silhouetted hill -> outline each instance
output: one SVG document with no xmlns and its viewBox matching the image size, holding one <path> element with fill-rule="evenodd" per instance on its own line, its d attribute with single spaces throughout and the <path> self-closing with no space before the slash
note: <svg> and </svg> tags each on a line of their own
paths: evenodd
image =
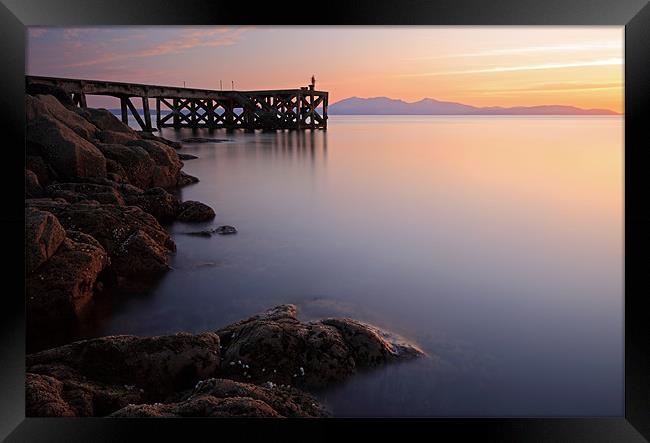
<svg viewBox="0 0 650 443">
<path fill-rule="evenodd" d="M 409 103 L 402 100 L 383 97 L 364 98 L 352 97 L 340 101 L 329 106 L 328 112 L 333 115 L 339 114 L 344 115 L 618 115 L 615 111 L 604 109 L 583 109 L 571 106 L 555 105 L 546 105 L 526 107 L 477 107 L 460 103 L 440 101 L 428 98 L 415 102 Z"/>
</svg>

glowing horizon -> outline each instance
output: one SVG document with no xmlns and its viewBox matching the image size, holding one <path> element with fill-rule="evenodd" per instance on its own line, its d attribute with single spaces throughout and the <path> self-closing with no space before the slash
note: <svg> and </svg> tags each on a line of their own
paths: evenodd
<svg viewBox="0 0 650 443">
<path fill-rule="evenodd" d="M 174 27 L 28 28 L 27 74 L 183 86 L 210 89 L 231 89 L 233 80 L 237 90 L 296 88 L 307 84 L 314 73 L 318 88 L 330 92 L 330 104 L 349 97 L 388 97 L 413 102 L 426 98 L 478 106 L 518 106 L 563 105 L 589 109 L 599 108 L 623 113 L 623 27 L 261 27 Z M 107 107 L 110 99 L 93 97 L 91 103 Z"/>
</svg>

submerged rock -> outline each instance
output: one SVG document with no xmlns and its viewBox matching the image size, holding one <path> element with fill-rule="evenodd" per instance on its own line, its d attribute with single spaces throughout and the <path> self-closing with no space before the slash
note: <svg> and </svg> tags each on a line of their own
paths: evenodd
<svg viewBox="0 0 650 443">
<path fill-rule="evenodd" d="M 199 182 L 199 179 L 196 177 L 188 174 L 182 171 L 181 171 L 178 183 L 178 186 L 185 186 L 191 184 L 193 184 Z"/>
<path fill-rule="evenodd" d="M 189 200 L 181 203 L 177 219 L 184 222 L 199 222 L 208 221 L 214 219 L 216 215 L 213 209 L 201 202 Z"/>
<path fill-rule="evenodd" d="M 218 226 L 214 231 L 214 232 L 220 235 L 230 235 L 235 234 L 238 232 L 236 228 L 232 226 L 228 225 Z"/>
<path fill-rule="evenodd" d="M 182 160 L 190 160 L 197 159 L 200 157 L 190 154 L 181 153 L 177 156 Z"/>
<path fill-rule="evenodd" d="M 228 225 L 223 225 L 225 226 L 220 226 L 216 228 L 198 231 L 187 232 L 184 234 L 195 236 L 210 237 L 214 234 L 225 235 L 230 235 L 235 234 L 238 232 L 236 228 Z"/>
</svg>

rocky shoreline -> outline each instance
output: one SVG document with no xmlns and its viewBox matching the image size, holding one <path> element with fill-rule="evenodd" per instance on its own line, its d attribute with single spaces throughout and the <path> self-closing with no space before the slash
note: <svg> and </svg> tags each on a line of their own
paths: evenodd
<svg viewBox="0 0 650 443">
<path fill-rule="evenodd" d="M 26 94 L 27 148 L 25 187 L 26 306 L 28 334 L 51 329 L 62 329 L 74 323 L 92 299 L 112 288 L 122 291 L 144 291 L 169 269 L 169 260 L 177 246 L 162 224 L 173 221 L 204 222 L 215 218 L 214 210 L 201 202 L 178 200 L 172 190 L 199 180 L 182 172 L 183 162 L 177 152 L 183 145 L 148 133 L 134 131 L 104 109 L 76 108 L 61 91 L 39 91 Z M 339 382 L 362 369 L 423 355 L 415 346 L 397 341 L 375 327 L 350 319 L 329 319 L 306 323 L 298 321 L 294 305 L 283 305 L 216 331 L 199 334 L 182 333 L 157 337 L 111 336 L 77 342 L 27 355 L 26 416 L 110 416 L 123 417 L 214 416 L 315 417 L 329 414 L 308 391 Z M 236 233 L 234 226 L 201 231 L 207 235 Z"/>
<path fill-rule="evenodd" d="M 297 320 L 295 305 L 282 305 L 263 313 L 213 332 L 194 334 L 183 333 L 157 337 L 111 336 L 77 342 L 27 356 L 27 416 L 83 416 L 150 417 L 194 416 L 215 417 L 327 417 L 329 413 L 308 390 L 339 382 L 360 371 L 384 364 L 421 356 L 423 352 L 411 345 L 392 341 L 374 327 L 349 319 L 329 319 L 306 323 Z"/>
<path fill-rule="evenodd" d="M 182 202 L 169 191 L 199 180 L 182 172 L 183 163 L 176 152 L 182 145 L 151 134 L 134 131 L 106 110 L 89 108 L 83 109 L 61 102 L 53 95 L 26 95 L 27 149 L 25 180 L 26 206 L 27 316 L 29 325 L 42 328 L 43 324 L 54 326 L 73 320 L 96 293 L 107 287 L 130 290 L 144 290 L 169 268 L 169 256 L 176 248 L 173 240 L 161 224 L 175 220 L 187 222 L 211 221 L 215 216 L 213 209 L 203 203 L 192 201 Z"/>
</svg>

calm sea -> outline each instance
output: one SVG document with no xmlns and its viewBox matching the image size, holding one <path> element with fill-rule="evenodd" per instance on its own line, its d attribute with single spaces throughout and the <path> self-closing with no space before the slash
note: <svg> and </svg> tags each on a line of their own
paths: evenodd
<svg viewBox="0 0 650 443">
<path fill-rule="evenodd" d="M 187 145 L 182 150 L 201 158 L 185 162 L 185 171 L 200 178 L 200 183 L 181 189 L 180 197 L 209 203 L 218 213 L 214 222 L 198 225 L 175 223 L 170 227 L 178 248 L 170 271 L 151 293 L 118 297 L 96 308 L 78 337 L 114 334 L 146 335 L 212 330 L 281 303 L 296 303 L 302 319 L 349 315 L 391 330 L 420 345 L 431 357 L 354 376 L 347 383 L 317 394 L 339 416 L 623 415 L 623 117 L 521 117 L 331 116 L 327 132 L 234 133 L 164 129 L 161 135 L 171 139 L 204 136 L 230 139 L 227 143 Z M 238 236 L 190 237 L 183 232 L 223 224 L 237 226 Z"/>
</svg>

